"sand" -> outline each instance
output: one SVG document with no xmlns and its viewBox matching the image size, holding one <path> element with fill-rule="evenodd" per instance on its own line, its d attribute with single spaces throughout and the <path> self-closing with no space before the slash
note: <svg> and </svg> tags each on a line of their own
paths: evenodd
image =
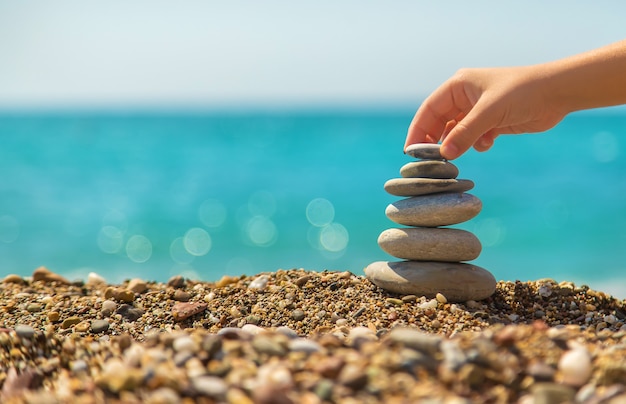
<svg viewBox="0 0 626 404">
<path fill-rule="evenodd" d="M 174 277 L 165 284 L 134 279 L 113 286 L 95 274 L 86 280 L 72 282 L 41 267 L 28 278 L 9 274 L 0 285 L 0 403 L 379 403 L 486 403 L 626 402 L 626 302 L 583 286 L 546 279 L 529 282 L 499 282 L 494 296 L 483 301 L 450 304 L 442 294 L 435 299 L 388 294 L 363 277 L 347 272 L 284 270 L 250 276 L 226 277 L 216 282 L 202 282 Z"/>
</svg>

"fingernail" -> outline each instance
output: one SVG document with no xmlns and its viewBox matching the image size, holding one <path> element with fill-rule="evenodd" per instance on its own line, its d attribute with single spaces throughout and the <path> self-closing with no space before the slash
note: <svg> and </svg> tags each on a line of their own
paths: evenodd
<svg viewBox="0 0 626 404">
<path fill-rule="evenodd" d="M 488 148 L 492 145 L 492 141 L 489 139 L 485 137 L 481 137 L 479 140 L 479 146 L 482 148 Z"/>
<path fill-rule="evenodd" d="M 454 144 L 443 144 L 441 147 L 440 151 L 442 156 L 447 159 L 452 159 L 456 158 L 459 150 Z"/>
</svg>

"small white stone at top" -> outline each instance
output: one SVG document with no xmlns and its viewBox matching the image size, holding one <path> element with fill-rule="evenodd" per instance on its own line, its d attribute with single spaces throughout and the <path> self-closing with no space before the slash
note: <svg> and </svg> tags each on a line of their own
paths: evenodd
<svg viewBox="0 0 626 404">
<path fill-rule="evenodd" d="M 426 143 L 417 143 L 409 146 L 405 149 L 405 153 L 415 158 L 422 159 L 429 159 L 442 160 L 443 158 L 440 153 L 440 144 Z"/>
</svg>

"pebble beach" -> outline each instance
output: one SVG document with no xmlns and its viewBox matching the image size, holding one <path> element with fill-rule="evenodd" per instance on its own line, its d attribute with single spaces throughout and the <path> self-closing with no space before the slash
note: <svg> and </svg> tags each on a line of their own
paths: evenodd
<svg viewBox="0 0 626 404">
<path fill-rule="evenodd" d="M 399 295 L 383 291 L 364 277 L 348 272 L 317 272 L 295 269 L 237 277 L 225 276 L 216 282 L 197 282 L 176 275 L 164 284 L 133 278 L 115 286 L 93 272 L 84 280 L 69 280 L 42 267 L 27 277 L 8 274 L 0 284 L 0 403 L 15 403 L 456 403 L 626 403 L 626 302 L 582 285 L 545 279 L 527 282 L 498 282 L 495 293 L 485 300 L 450 303 L 441 293 L 430 299 L 413 295 Z"/>
</svg>

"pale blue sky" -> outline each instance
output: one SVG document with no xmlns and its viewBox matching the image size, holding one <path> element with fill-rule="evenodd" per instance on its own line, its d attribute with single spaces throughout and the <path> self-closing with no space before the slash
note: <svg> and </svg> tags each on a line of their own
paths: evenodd
<svg viewBox="0 0 626 404">
<path fill-rule="evenodd" d="M 460 67 L 528 64 L 558 58 L 626 38 L 626 1 L 550 1 L 528 0 L 521 2 L 491 1 L 313 1 L 196 1 L 174 2 L 153 0 L 137 1 L 30 1 L 0 0 L 0 108 L 45 108 L 206 107 L 353 104 L 415 104 Z"/>
</svg>

